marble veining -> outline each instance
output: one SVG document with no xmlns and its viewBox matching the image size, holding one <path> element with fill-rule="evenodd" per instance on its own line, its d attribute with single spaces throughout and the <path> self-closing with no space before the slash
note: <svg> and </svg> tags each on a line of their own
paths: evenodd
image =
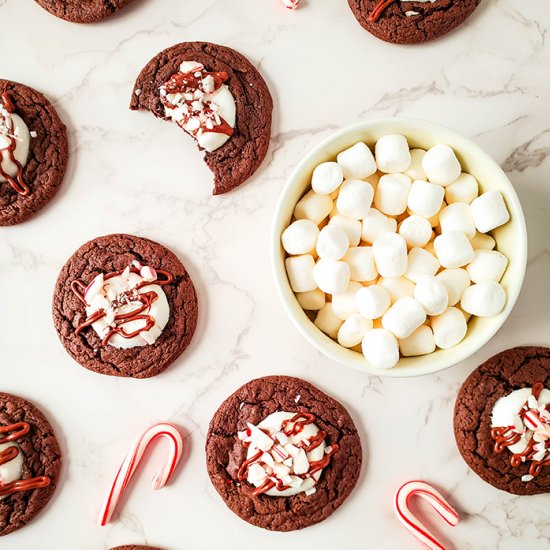
<svg viewBox="0 0 550 550">
<path fill-rule="evenodd" d="M 80 26 L 54 19 L 31 0 L 1 0 L 0 77 L 28 83 L 50 96 L 69 128 L 71 157 L 65 182 L 58 196 L 33 221 L 0 230 L 0 326 L 2 389 L 35 401 L 52 419 L 66 457 L 60 488 L 47 510 L 28 527 L 0 540 L 0 547 L 13 550 L 73 548 L 95 550 L 126 543 L 150 543 L 170 550 L 232 548 L 248 539 L 264 550 L 305 548 L 375 550 L 420 548 L 417 542 L 397 523 L 392 510 L 392 495 L 401 482 L 418 477 L 436 485 L 458 509 L 463 520 L 456 529 L 444 526 L 429 513 L 427 521 L 446 542 L 464 550 L 550 549 L 550 496 L 516 497 L 495 491 L 470 472 L 456 450 L 452 429 L 454 399 L 462 381 L 482 360 L 514 344 L 550 344 L 548 313 L 550 162 L 550 6 L 546 1 L 485 0 L 466 25 L 436 43 L 404 48 L 379 42 L 359 27 L 344 0 L 310 0 L 292 14 L 274 0 L 137 0 L 122 13 L 98 25 Z M 526 214 L 530 239 L 529 266 L 523 291 L 507 324 L 477 355 L 448 370 L 422 379 L 391 380 L 346 370 L 318 354 L 295 330 L 275 295 L 268 258 L 270 223 L 280 188 L 303 154 L 335 130 L 360 120 L 397 115 L 425 118 L 445 124 L 474 139 L 505 168 L 518 192 Z M 204 465 L 204 439 L 211 416 L 223 399 L 247 380 L 267 374 L 293 374 L 309 380 L 344 403 L 358 424 L 365 450 L 364 468 L 357 488 L 346 504 L 324 523 L 292 534 L 269 533 L 248 525 L 229 512 L 211 486 Z M 197 286 L 201 306 L 198 330 L 190 348 L 167 373 L 146 381 L 106 378 L 79 368 L 60 346 L 51 319 L 51 295 L 59 269 L 72 252 L 86 240 L 112 232 L 127 232 L 156 239 L 175 251 L 186 264 Z M 275 99 L 273 138 L 266 160 L 251 182 L 227 196 L 212 197 L 212 178 L 193 142 L 175 126 L 128 109 L 133 82 L 143 65 L 160 50 L 183 40 L 208 40 L 236 48 L 258 65 Z M 182 467 L 168 487 L 154 494 L 149 485 L 162 445 L 155 449 L 110 525 L 102 529 L 94 523 L 103 494 L 135 435 L 158 419 L 177 423 L 186 435 Z"/>
</svg>

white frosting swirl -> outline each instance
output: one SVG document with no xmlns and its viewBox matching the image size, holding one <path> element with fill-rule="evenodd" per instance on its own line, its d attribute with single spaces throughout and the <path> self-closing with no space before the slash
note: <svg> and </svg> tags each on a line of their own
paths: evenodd
<svg viewBox="0 0 550 550">
<path fill-rule="evenodd" d="M 0 142 L 1 166 L 4 172 L 14 179 L 18 172 L 18 166 L 11 160 L 7 150 L 12 145 L 12 138 L 16 143 L 14 154 L 15 159 L 23 166 L 27 163 L 30 143 L 30 133 L 27 126 L 20 116 L 7 110 L 4 104 L 0 100 Z M 7 180 L 0 175 L 0 182 L 4 182 Z"/>
<path fill-rule="evenodd" d="M 195 76 L 202 78 L 201 82 L 203 90 L 196 90 L 194 94 L 166 93 L 165 85 L 160 87 L 160 94 L 175 108 L 165 107 L 165 115 L 170 118 L 195 138 L 200 146 L 210 153 L 222 146 L 230 138 L 227 134 L 211 131 L 203 128 L 212 128 L 223 119 L 231 128 L 235 128 L 236 116 L 236 105 L 233 95 L 226 84 L 222 84 L 220 88 L 214 91 L 214 79 L 209 75 L 202 77 L 204 68 L 202 64 L 192 61 L 186 61 L 181 64 L 179 72 L 186 73 L 195 71 Z M 205 115 L 206 110 L 214 112 L 213 117 Z M 188 105 L 192 99 L 191 109 Z"/>
<path fill-rule="evenodd" d="M 256 426 L 249 423 L 247 430 L 238 434 L 239 439 L 248 446 L 247 460 L 251 459 L 261 451 L 262 455 L 248 466 L 246 481 L 257 488 L 265 484 L 268 479 L 285 487 L 282 491 L 275 486 L 262 493 L 270 496 L 285 497 L 291 496 L 304 492 L 309 495 L 315 492 L 315 486 L 322 473 L 322 469 L 310 474 L 311 463 L 322 460 L 332 449 L 327 446 L 324 438 L 319 445 L 310 451 L 305 451 L 311 441 L 320 431 L 316 424 L 312 423 L 304 424 L 303 429 L 296 434 L 292 434 L 292 429 L 296 423 L 289 421 L 283 431 L 283 423 L 295 417 L 296 413 L 282 411 L 273 413 L 267 417 Z"/>
<path fill-rule="evenodd" d="M 102 310 L 107 314 L 91 325 L 100 338 L 104 338 L 114 328 L 118 326 L 123 329 L 127 335 L 146 327 L 147 319 L 138 319 L 119 325 L 115 319 L 117 315 L 124 315 L 141 308 L 143 304 L 137 299 L 139 295 L 153 291 L 158 296 L 142 314 L 154 318 L 154 325 L 148 330 L 144 330 L 132 338 L 127 338 L 115 332 L 108 340 L 107 344 L 117 348 L 131 348 L 153 344 L 161 334 L 169 319 L 169 305 L 164 291 L 160 285 L 154 283 L 157 275 L 149 267 L 141 267 L 140 273 L 135 273 L 127 267 L 122 274 L 104 280 L 104 274 L 96 276 L 83 295 L 87 305 L 86 312 L 89 317 Z M 148 284 L 137 289 L 144 282 Z"/>
<path fill-rule="evenodd" d="M 0 485 L 5 485 L 21 479 L 23 468 L 23 456 L 20 447 L 14 442 L 7 442 L 5 443 L 0 443 L 0 452 L 1 452 L 11 447 L 16 447 L 19 451 L 18 455 L 10 461 L 0 465 Z M 10 495 L 0 496 L 0 500 L 3 499 Z"/>
</svg>

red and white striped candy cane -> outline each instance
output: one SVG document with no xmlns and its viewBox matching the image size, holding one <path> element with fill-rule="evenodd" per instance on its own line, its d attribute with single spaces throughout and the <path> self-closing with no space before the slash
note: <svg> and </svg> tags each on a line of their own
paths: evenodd
<svg viewBox="0 0 550 550">
<path fill-rule="evenodd" d="M 300 1 L 301 0 L 281 0 L 283 4 L 286 8 L 290 10 L 294 10 L 298 8 Z"/>
<path fill-rule="evenodd" d="M 451 526 L 456 526 L 459 521 L 458 513 L 450 506 L 440 493 L 426 483 L 421 481 L 409 481 L 399 488 L 395 495 L 394 504 L 394 510 L 400 520 L 411 533 L 430 550 L 445 550 L 445 548 L 435 537 L 412 513 L 409 508 L 409 501 L 412 496 L 419 496 L 427 500 L 440 516 Z"/>
<path fill-rule="evenodd" d="M 140 462 L 143 455 L 150 444 L 158 438 L 165 438 L 169 443 L 169 452 L 153 480 L 153 489 L 158 490 L 166 485 L 173 473 L 181 457 L 183 448 L 183 439 L 177 427 L 167 423 L 158 423 L 145 430 L 137 440 L 131 450 L 126 456 L 117 473 L 111 488 L 105 499 L 99 514 L 98 522 L 102 526 L 106 525 L 110 520 L 118 502 Z"/>
<path fill-rule="evenodd" d="M 541 420 L 539 413 L 535 410 L 529 409 L 525 414 L 523 418 L 525 424 L 528 428 L 532 430 L 536 430 L 540 428 L 543 428 L 544 424 Z"/>
</svg>

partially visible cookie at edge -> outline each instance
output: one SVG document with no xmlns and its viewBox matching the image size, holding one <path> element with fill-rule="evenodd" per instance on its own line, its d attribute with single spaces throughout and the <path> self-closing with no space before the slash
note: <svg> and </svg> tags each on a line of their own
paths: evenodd
<svg viewBox="0 0 550 550">
<path fill-rule="evenodd" d="M 197 325 L 198 305 L 195 289 L 188 272 L 173 252 L 151 240 L 130 235 L 116 234 L 97 238 L 81 246 L 71 257 L 60 272 L 55 288 L 53 302 L 53 319 L 61 342 L 70 355 L 83 366 L 98 373 L 121 377 L 147 378 L 160 374 L 189 346 Z"/>
<path fill-rule="evenodd" d="M 56 17 L 72 22 L 79 23 L 92 23 L 100 21 L 116 13 L 133 0 L 35 0 L 40 6 Z"/>
<path fill-rule="evenodd" d="M 270 376 L 254 380 L 244 385 L 223 402 L 213 417 L 208 432 L 206 446 L 207 470 L 214 486 L 228 507 L 244 520 L 256 526 L 275 531 L 289 531 L 304 528 L 324 520 L 334 512 L 349 496 L 356 484 L 361 470 L 362 452 L 360 439 L 352 419 L 342 405 L 308 382 L 297 378 L 285 376 Z"/>
<path fill-rule="evenodd" d="M 408 0 L 395 0 L 391 2 L 380 0 L 348 0 L 351 9 L 361 26 L 379 39 L 396 44 L 414 44 L 421 43 L 436 39 L 448 33 L 458 27 L 474 12 L 481 0 L 435 0 L 431 2 Z"/>
<path fill-rule="evenodd" d="M 456 400 L 454 418 L 454 429 L 457 446 L 462 456 L 470 468 L 486 482 L 501 490 L 518 495 L 550 493 L 550 440 L 546 438 L 546 455 L 539 458 L 549 463 L 541 468 L 539 473 L 532 472 L 538 468 L 531 458 L 539 452 L 537 448 L 528 453 L 527 460 L 522 460 L 520 456 L 530 442 L 535 443 L 534 432 L 526 427 L 530 415 L 541 418 L 546 415 L 546 431 L 550 428 L 550 349 L 542 347 L 516 347 L 497 354 L 475 369 L 461 387 Z M 537 403 L 538 411 L 531 409 Z"/>
<path fill-rule="evenodd" d="M 25 85 L 12 81 L 0 79 L 0 226 L 14 225 L 29 219 L 41 209 L 54 197 L 60 186 L 64 177 L 68 156 L 67 132 L 55 109 L 47 98 L 41 93 Z"/>
<path fill-rule="evenodd" d="M 183 42 L 160 52 L 142 70 L 135 83 L 130 105 L 131 110 L 148 110 L 161 119 L 174 121 L 196 140 L 200 149 L 205 151 L 205 161 L 214 175 L 214 194 L 223 194 L 241 185 L 254 174 L 262 162 L 268 150 L 271 132 L 273 102 L 266 83 L 255 67 L 241 54 L 230 48 L 206 42 Z"/>
<path fill-rule="evenodd" d="M 52 427 L 40 410 L 30 402 L 20 397 L 5 393 L 0 393 L 0 467 L 0 536 L 8 534 L 27 525 L 48 503 L 54 494 L 59 478 L 61 467 L 61 452 Z"/>
</svg>

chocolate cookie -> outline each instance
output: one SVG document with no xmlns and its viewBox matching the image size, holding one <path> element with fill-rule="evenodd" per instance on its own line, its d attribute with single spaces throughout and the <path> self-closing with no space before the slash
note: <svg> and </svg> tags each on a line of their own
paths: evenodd
<svg viewBox="0 0 550 550">
<path fill-rule="evenodd" d="M 550 437 L 550 390 L 550 349 L 539 347 L 517 347 L 498 354 L 477 368 L 465 381 L 458 395 L 455 407 L 454 428 L 458 449 L 470 468 L 484 480 L 499 489 L 513 494 L 528 495 L 550 492 L 550 440 L 544 437 Z M 542 419 L 542 425 L 547 416 L 546 427 L 539 427 L 536 432 L 526 429 L 535 418 Z M 542 447 L 546 446 L 546 454 L 542 452 L 533 458 L 540 450 L 536 447 L 530 451 L 525 446 L 529 447 L 535 443 L 535 439 L 543 439 Z M 546 436 L 534 437 L 535 433 L 542 434 L 545 429 Z M 526 460 L 521 459 L 521 453 L 526 454 Z M 519 444 L 519 450 L 511 446 Z"/>
<path fill-rule="evenodd" d="M 272 99 L 265 81 L 253 65 L 241 54 L 227 47 L 205 42 L 187 42 L 176 45 L 161 52 L 149 62 L 141 72 L 135 84 L 130 106 L 132 110 L 145 109 L 162 119 L 175 121 L 198 141 L 199 149 L 205 149 L 205 162 L 214 174 L 215 194 L 223 194 L 242 184 L 256 172 L 267 152 L 271 133 Z"/>
<path fill-rule="evenodd" d="M 288 531 L 304 528 L 324 520 L 336 510 L 350 494 L 358 479 L 362 461 L 361 443 L 353 421 L 342 405 L 312 385 L 297 378 L 282 376 L 271 376 L 251 381 L 240 388 L 221 405 L 211 421 L 206 444 L 207 467 L 212 483 L 230 509 L 247 522 L 269 530 Z"/>
<path fill-rule="evenodd" d="M 131 2 L 131 0 L 35 0 L 39 5 L 52 14 L 65 20 L 78 23 L 91 23 L 99 21 L 117 12 Z"/>
<path fill-rule="evenodd" d="M 160 548 L 148 546 L 138 545 L 124 545 L 122 546 L 118 546 L 111 549 L 112 550 L 161 550 Z"/>
<path fill-rule="evenodd" d="M 66 129 L 50 102 L 39 92 L 25 85 L 5 80 L 0 80 L 0 226 L 13 225 L 27 220 L 50 201 L 57 191 L 64 177 L 68 155 L 68 149 Z"/>
<path fill-rule="evenodd" d="M 129 235 L 115 234 L 93 239 L 78 249 L 64 266 L 57 280 L 53 301 L 54 323 L 62 343 L 71 356 L 83 366 L 98 373 L 135 378 L 146 378 L 154 376 L 165 370 L 188 346 L 196 328 L 198 313 L 197 298 L 193 284 L 185 268 L 171 251 L 150 240 Z"/>
<path fill-rule="evenodd" d="M 420 43 L 435 39 L 451 31 L 463 23 L 474 11 L 479 4 L 481 0 L 439 0 L 425 1 L 403 0 L 348 0 L 350 6 L 359 23 L 368 31 L 375 36 L 385 41 L 400 44 L 413 44 Z"/>
<path fill-rule="evenodd" d="M 19 397 L 0 392 L 0 536 L 8 534 L 26 525 L 46 506 L 55 491 L 61 468 L 61 452 L 51 426 L 44 416 L 34 405 Z"/>
</svg>

